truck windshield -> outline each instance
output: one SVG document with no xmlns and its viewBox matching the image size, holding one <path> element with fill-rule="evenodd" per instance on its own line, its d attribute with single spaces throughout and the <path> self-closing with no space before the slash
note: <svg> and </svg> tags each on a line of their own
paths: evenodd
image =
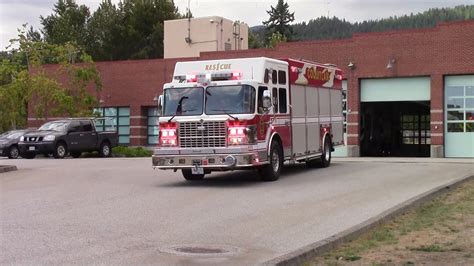
<svg viewBox="0 0 474 266">
<path fill-rule="evenodd" d="M 54 122 L 49 122 L 42 125 L 38 130 L 42 131 L 46 131 L 50 130 L 55 131 L 65 131 L 69 122 L 63 121 L 56 121 Z"/>
<path fill-rule="evenodd" d="M 230 86 L 213 86 L 207 87 L 206 92 L 206 108 L 205 112 L 210 115 L 217 114 L 235 114 L 254 113 L 255 109 L 255 90 L 252 86 L 246 85 L 234 85 Z"/>
<path fill-rule="evenodd" d="M 191 88 L 167 88 L 164 93 L 164 97 L 163 116 L 171 116 L 175 115 L 177 116 L 198 115 L 202 114 L 203 110 L 203 87 L 195 87 Z"/>
</svg>

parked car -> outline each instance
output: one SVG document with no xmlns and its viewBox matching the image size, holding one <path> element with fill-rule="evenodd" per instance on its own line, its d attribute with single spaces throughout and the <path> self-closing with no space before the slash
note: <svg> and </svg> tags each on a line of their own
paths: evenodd
<svg viewBox="0 0 474 266">
<path fill-rule="evenodd" d="M 37 130 L 31 131 L 22 136 L 18 145 L 21 156 L 28 159 L 32 159 L 38 154 L 52 154 L 56 158 L 63 158 L 69 154 L 75 158 L 80 157 L 83 152 L 98 151 L 102 157 L 110 157 L 113 147 L 117 146 L 118 140 L 118 135 L 116 131 L 97 131 L 95 126 L 94 119 L 85 118 L 81 119 L 73 118 L 75 119 L 69 119 L 53 121 L 44 124 Z"/>
<path fill-rule="evenodd" d="M 29 130 L 12 130 L 4 133 L 0 135 L 0 156 L 8 156 L 8 158 L 12 159 L 16 159 L 19 157 L 19 153 L 18 144 L 20 140 L 21 136 L 23 136 Z"/>
</svg>

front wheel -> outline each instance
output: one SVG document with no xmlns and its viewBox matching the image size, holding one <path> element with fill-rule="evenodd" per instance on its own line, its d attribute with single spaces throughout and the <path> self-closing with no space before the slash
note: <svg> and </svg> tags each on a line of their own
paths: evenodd
<svg viewBox="0 0 474 266">
<path fill-rule="evenodd" d="M 184 178 L 188 181 L 195 181 L 202 180 L 204 178 L 205 174 L 192 174 L 192 173 L 191 169 L 182 169 L 182 174 Z"/>
<path fill-rule="evenodd" d="M 278 180 L 280 175 L 283 164 L 283 154 L 281 146 L 278 141 L 273 141 L 271 145 L 269 161 L 269 164 L 264 166 L 263 167 L 259 169 L 259 174 L 262 181 L 274 181 Z"/>
<path fill-rule="evenodd" d="M 58 159 L 62 159 L 66 156 L 67 152 L 67 147 L 65 143 L 61 142 L 57 144 L 53 153 L 54 158 Z"/>
<path fill-rule="evenodd" d="M 11 146 L 13 147 L 10 147 L 8 154 L 8 158 L 11 159 L 17 159 L 19 156 L 19 151 L 17 147 L 15 146 Z"/>
<path fill-rule="evenodd" d="M 100 147 L 99 152 L 100 156 L 106 158 L 106 157 L 110 157 L 111 155 L 111 147 L 109 143 L 107 142 L 103 142 Z"/>
</svg>

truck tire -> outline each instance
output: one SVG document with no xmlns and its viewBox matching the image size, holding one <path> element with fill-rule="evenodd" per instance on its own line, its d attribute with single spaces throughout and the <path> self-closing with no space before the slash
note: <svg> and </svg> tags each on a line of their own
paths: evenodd
<svg viewBox="0 0 474 266">
<path fill-rule="evenodd" d="M 269 182 L 278 180 L 280 175 L 283 164 L 283 155 L 282 148 L 279 142 L 277 141 L 273 141 L 271 145 L 270 152 L 269 161 L 270 163 L 266 165 L 259 169 L 259 174 L 262 181 Z"/>
<path fill-rule="evenodd" d="M 57 143 L 53 153 L 53 157 L 57 159 L 63 159 L 67 154 L 67 147 L 65 143 L 64 142 L 61 142 Z"/>
<path fill-rule="evenodd" d="M 70 152 L 71 156 L 74 158 L 79 158 L 82 154 L 82 152 L 78 152 L 77 151 L 73 152 Z"/>
<path fill-rule="evenodd" d="M 324 142 L 323 151 L 319 164 L 320 164 L 320 167 L 324 168 L 329 166 L 331 161 L 331 141 L 329 137 L 326 137 Z"/>
<path fill-rule="evenodd" d="M 111 156 L 111 146 L 109 142 L 105 141 L 103 142 L 102 142 L 100 146 L 99 153 L 101 157 L 106 158 Z"/>
<path fill-rule="evenodd" d="M 184 178 L 188 181 L 194 181 L 203 180 L 205 174 L 196 174 L 198 175 L 192 174 L 192 173 L 191 169 L 182 169 L 182 174 Z"/>
<path fill-rule="evenodd" d="M 17 146 L 13 145 L 14 146 L 11 146 L 8 152 L 8 158 L 11 159 L 17 159 L 19 156 L 19 151 Z"/>
</svg>

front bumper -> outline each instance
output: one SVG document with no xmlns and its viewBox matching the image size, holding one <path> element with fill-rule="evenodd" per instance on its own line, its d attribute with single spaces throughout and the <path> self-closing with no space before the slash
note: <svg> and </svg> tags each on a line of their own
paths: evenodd
<svg viewBox="0 0 474 266">
<path fill-rule="evenodd" d="M 32 143 L 24 142 L 19 142 L 18 146 L 20 153 L 27 153 L 42 154 L 53 153 L 54 149 L 54 143 L 52 142 L 36 142 Z"/>
<path fill-rule="evenodd" d="M 227 170 L 240 169 L 254 167 L 267 164 L 267 155 L 265 150 L 257 151 L 259 150 L 251 151 L 244 149 L 219 149 L 215 148 L 211 149 L 156 149 L 152 158 L 152 164 L 155 169 L 190 169 L 197 166 L 209 170 L 218 170 L 222 171 Z"/>
</svg>

